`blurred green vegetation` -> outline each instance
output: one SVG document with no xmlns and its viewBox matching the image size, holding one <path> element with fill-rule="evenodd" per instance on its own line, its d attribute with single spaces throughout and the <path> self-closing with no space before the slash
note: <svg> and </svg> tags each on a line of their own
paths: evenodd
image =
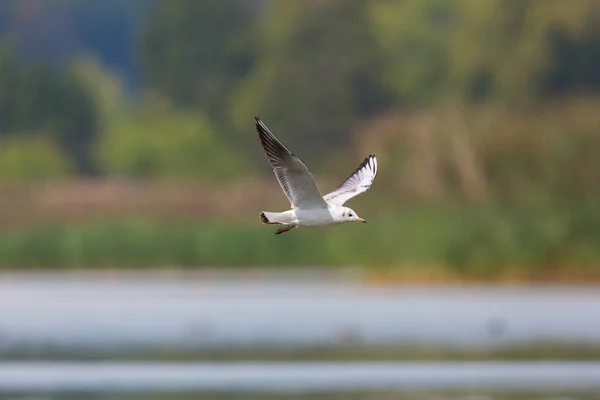
<svg viewBox="0 0 600 400">
<path fill-rule="evenodd" d="M 596 204 L 583 204 L 569 212 L 560 210 L 481 208 L 471 209 L 465 208 L 413 207 L 403 212 L 394 211 L 369 218 L 371 230 L 360 224 L 352 224 L 342 229 L 335 227 L 308 229 L 280 236 L 273 235 L 273 230 L 247 219 L 227 222 L 219 218 L 158 220 L 140 219 L 98 219 L 75 223 L 56 222 L 0 231 L 0 267 L 59 268 L 173 267 L 266 266 L 359 266 L 385 270 L 390 267 L 414 269 L 419 266 L 436 266 L 453 278 L 497 280 L 506 278 L 506 268 L 524 266 L 529 267 L 520 279 L 527 280 L 555 278 L 565 267 L 577 267 L 566 279 L 582 272 L 597 276 L 597 261 L 600 256 L 599 209 Z"/>
<path fill-rule="evenodd" d="M 75 73 L 69 68 L 62 70 L 37 61 L 23 65 L 14 46 L 9 43 L 0 45 L 0 137 L 24 137 L 35 131 L 41 131 L 60 144 L 69 157 L 65 162 L 75 164 L 81 173 L 91 173 L 95 169 L 90 159 L 91 154 L 90 145 L 97 133 L 97 111 L 89 94 L 81 85 Z M 23 151 L 23 163 L 30 161 L 30 155 Z"/>
<path fill-rule="evenodd" d="M 80 349 L 70 350 L 55 348 L 50 345 L 34 346 L 24 350 L 0 350 L 0 354 L 3 358 L 13 360 L 66 360 L 81 361 L 186 362 L 317 362 L 321 361 L 334 362 L 410 361 L 417 362 L 482 361 L 560 361 L 597 361 L 600 356 L 600 346 L 592 344 L 543 341 L 514 344 L 508 343 L 478 348 L 462 348 L 458 346 L 436 346 L 413 343 L 397 343 L 371 344 L 350 340 L 342 341 L 336 344 L 301 346 L 255 345 L 241 346 L 202 346 L 181 348 L 132 346 L 126 349 Z"/>
<path fill-rule="evenodd" d="M 71 174 L 74 168 L 70 163 L 69 159 L 62 150 L 52 139 L 52 138 L 42 134 L 31 134 L 29 135 L 20 135 L 0 137 L 0 179 L 4 181 L 38 181 L 44 179 L 51 179 L 62 178 Z"/>
<path fill-rule="evenodd" d="M 30 223 L 25 203 L 5 201 L 0 187 L 0 201 L 24 215 L 22 223 L 0 219 L 0 263 L 3 267 L 166 265 L 270 265 L 293 264 L 393 266 L 429 264 L 491 276 L 503 267 L 527 265 L 533 272 L 568 265 L 593 266 L 600 260 L 600 33 L 600 5 L 594 0 L 503 1 L 377 0 L 309 0 L 301 2 L 270 0 L 105 1 L 102 6 L 76 0 L 23 2 L 7 0 L 0 5 L 0 179 L 7 185 L 22 182 L 44 185 L 57 180 L 95 178 L 97 183 L 118 179 L 184 181 L 193 186 L 226 188 L 221 204 L 236 198 L 244 212 L 232 215 L 218 206 L 166 219 L 125 217 L 105 211 L 73 219 L 49 218 Z M 331 181 L 345 176 L 369 153 L 377 153 L 382 170 L 372 189 L 356 209 L 374 225 L 295 231 L 277 238 L 246 213 L 245 200 L 266 186 L 247 182 L 274 182 L 253 130 L 253 115 L 260 115 L 278 136 L 320 176 Z"/>
<path fill-rule="evenodd" d="M 165 105 L 157 105 L 112 121 L 106 127 L 106 133 L 99 142 L 98 147 L 100 164 L 104 166 L 104 171 L 112 175 L 132 177 L 175 178 L 202 178 L 210 181 L 229 180 L 239 175 L 245 166 L 237 155 L 219 140 L 215 128 L 208 118 L 197 111 L 188 111 L 181 109 L 171 111 L 164 109 Z"/>
</svg>

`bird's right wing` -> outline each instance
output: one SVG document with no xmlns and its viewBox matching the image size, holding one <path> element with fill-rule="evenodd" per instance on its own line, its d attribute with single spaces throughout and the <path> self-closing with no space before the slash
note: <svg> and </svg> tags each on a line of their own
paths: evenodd
<svg viewBox="0 0 600 400">
<path fill-rule="evenodd" d="M 377 160 L 375 156 L 371 154 L 361 163 L 359 167 L 332 192 L 324 196 L 324 198 L 327 202 L 342 206 L 345 202 L 361 193 L 368 191 L 377 174 Z"/>
<path fill-rule="evenodd" d="M 327 205 L 315 183 L 313 176 L 304 164 L 293 154 L 274 136 L 263 122 L 256 116 L 256 126 L 264 152 L 272 168 L 279 183 L 291 204 L 292 208 L 326 208 Z"/>
</svg>

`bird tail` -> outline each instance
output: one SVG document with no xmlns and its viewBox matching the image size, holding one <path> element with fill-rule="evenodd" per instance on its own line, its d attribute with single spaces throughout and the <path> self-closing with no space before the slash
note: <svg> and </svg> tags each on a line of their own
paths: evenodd
<svg viewBox="0 0 600 400">
<path fill-rule="evenodd" d="M 273 217 L 279 213 L 263 212 L 261 212 L 259 215 L 261 223 L 266 224 L 280 224 L 280 222 L 277 222 L 273 221 Z"/>
<path fill-rule="evenodd" d="M 264 211 L 260 213 L 260 221 L 264 224 L 273 224 L 292 225 L 294 217 L 294 210 L 282 212 L 268 212 Z"/>
</svg>

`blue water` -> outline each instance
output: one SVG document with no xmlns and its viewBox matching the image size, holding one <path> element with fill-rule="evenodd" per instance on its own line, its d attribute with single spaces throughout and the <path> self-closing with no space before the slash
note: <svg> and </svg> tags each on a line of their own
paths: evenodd
<svg viewBox="0 0 600 400">
<path fill-rule="evenodd" d="M 85 392 L 147 392 L 208 391 L 241 392 L 346 391 L 380 389 L 403 390 L 426 389 L 471 389 L 476 388 L 510 390 L 600 390 L 600 362 L 532 362 L 506 363 L 501 362 L 447 363 L 379 363 L 297 363 L 293 362 L 275 363 L 118 363 L 111 362 L 91 363 L 61 363 L 57 362 L 37 363 L 15 363 L 5 362 L 0 364 L 0 392 L 20 393 Z"/>
<path fill-rule="evenodd" d="M 78 278 L 60 275 L 38 276 L 0 276 L 0 349 L 26 349 L 43 346 L 66 349 L 141 346 L 226 346 L 266 344 L 305 345 L 338 343 L 349 339 L 363 343 L 413 343 L 461 346 L 482 346 L 543 340 L 600 344 L 600 291 L 596 288 L 445 288 L 375 288 L 351 282 L 260 280 L 248 282 L 190 277 L 183 279 L 143 276 L 104 278 L 85 276 Z"/>
</svg>

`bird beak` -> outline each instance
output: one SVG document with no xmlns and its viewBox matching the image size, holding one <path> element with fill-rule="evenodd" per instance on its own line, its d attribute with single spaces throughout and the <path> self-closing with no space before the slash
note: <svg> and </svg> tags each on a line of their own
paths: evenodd
<svg viewBox="0 0 600 400">
<path fill-rule="evenodd" d="M 367 223 L 367 221 L 361 218 L 358 218 L 357 220 L 358 222 Z"/>
</svg>

